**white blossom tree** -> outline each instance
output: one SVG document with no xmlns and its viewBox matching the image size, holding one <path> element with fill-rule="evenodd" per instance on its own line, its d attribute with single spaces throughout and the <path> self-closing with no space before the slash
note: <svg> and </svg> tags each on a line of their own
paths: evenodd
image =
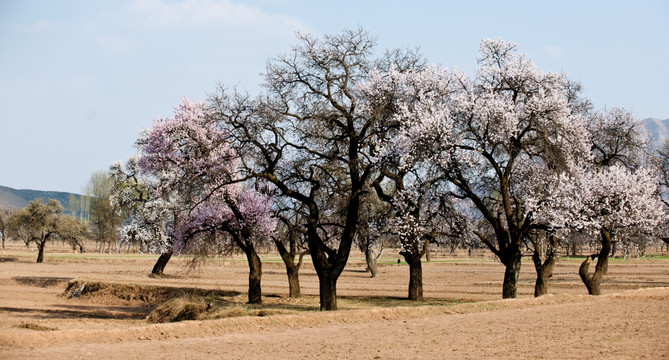
<svg viewBox="0 0 669 360">
<path fill-rule="evenodd" d="M 574 92 L 574 86 L 564 75 L 541 71 L 523 55 L 518 53 L 518 45 L 497 39 L 484 39 L 481 44 L 479 67 L 473 79 L 455 71 L 436 67 L 428 67 L 422 71 L 396 72 L 388 76 L 376 78 L 373 86 L 405 89 L 410 95 L 401 100 L 396 109 L 396 118 L 405 123 L 406 130 L 392 142 L 389 151 L 397 151 L 407 158 L 417 157 L 432 164 L 439 169 L 442 178 L 450 182 L 452 195 L 468 200 L 492 229 L 493 238 L 480 231 L 475 232 L 506 267 L 502 294 L 504 298 L 515 297 L 521 262 L 523 243 L 532 230 L 544 226 L 536 221 L 525 205 L 524 191 L 519 183 L 524 177 L 522 173 L 547 169 L 553 172 L 567 172 L 576 162 L 590 157 L 590 146 L 585 119 L 579 115 L 583 103 Z"/>
<path fill-rule="evenodd" d="M 176 197 L 168 195 L 155 197 L 155 190 L 158 186 L 158 180 L 148 174 L 142 173 L 139 164 L 139 156 L 131 156 L 124 165 L 119 162 L 112 163 L 108 171 L 113 184 L 110 201 L 118 210 L 123 212 L 125 218 L 119 232 L 119 246 L 128 243 L 136 243 L 140 245 L 140 251 L 147 251 L 151 253 L 160 255 L 152 270 L 152 274 L 157 275 L 162 274 L 173 253 L 174 240 L 171 235 L 178 208 L 174 203 Z"/>
<path fill-rule="evenodd" d="M 622 239 L 631 232 L 653 234 L 668 218 L 658 195 L 658 179 L 656 173 L 650 169 L 642 168 L 631 170 L 621 165 L 613 165 L 597 170 L 588 169 L 561 176 L 551 199 L 545 202 L 537 212 L 556 228 L 580 232 L 599 237 L 601 247 L 599 252 L 588 257 L 581 265 L 579 273 L 590 295 L 601 295 L 601 279 L 607 273 L 609 255 L 614 242 Z M 597 264 L 593 275 L 588 272 L 590 263 L 597 257 Z"/>
</svg>

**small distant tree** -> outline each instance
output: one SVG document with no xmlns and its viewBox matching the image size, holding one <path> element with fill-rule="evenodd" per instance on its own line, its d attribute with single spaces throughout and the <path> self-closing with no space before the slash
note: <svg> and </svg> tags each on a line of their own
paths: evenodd
<svg viewBox="0 0 669 360">
<path fill-rule="evenodd" d="M 100 252 L 111 251 L 112 243 L 116 243 L 116 239 L 118 238 L 117 231 L 121 221 L 118 210 L 115 208 L 115 204 L 110 202 L 110 197 L 114 186 L 113 181 L 109 174 L 105 171 L 98 171 L 93 173 L 84 189 L 87 196 L 90 200 L 90 223 L 91 233 L 95 239 L 97 244 L 97 250 Z"/>
<path fill-rule="evenodd" d="M 388 247 L 393 246 L 396 248 L 396 239 L 388 230 L 394 215 L 390 206 L 384 202 L 379 200 L 376 194 L 371 192 L 364 197 L 362 204 L 361 218 L 358 231 L 356 235 L 355 242 L 360 250 L 365 256 L 367 268 L 372 278 L 378 277 L 378 260 L 382 255 L 384 250 Z"/>
<path fill-rule="evenodd" d="M 37 264 L 44 262 L 44 252 L 47 242 L 51 240 L 62 239 L 71 243 L 73 247 L 77 245 L 81 248 L 82 239 L 85 238 L 86 231 L 76 218 L 63 214 L 63 208 L 57 200 L 49 199 L 47 203 L 43 203 L 41 199 L 37 199 L 30 202 L 28 206 L 14 214 L 10 223 L 10 233 L 14 234 L 19 237 L 23 238 L 26 244 L 35 243 L 38 250 Z"/>
<path fill-rule="evenodd" d="M 0 236 L 2 240 L 2 247 L 4 250 L 5 246 L 5 242 L 7 235 L 8 222 L 9 218 L 12 213 L 12 211 L 8 209 L 0 209 Z"/>
</svg>

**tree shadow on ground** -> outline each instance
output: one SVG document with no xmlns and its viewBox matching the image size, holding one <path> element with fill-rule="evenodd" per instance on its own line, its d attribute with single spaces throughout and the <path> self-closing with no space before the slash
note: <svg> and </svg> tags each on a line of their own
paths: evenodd
<svg viewBox="0 0 669 360">
<path fill-rule="evenodd" d="M 90 307 L 72 306 L 74 310 L 54 309 L 38 309 L 11 307 L 0 307 L 0 311 L 4 311 L 16 313 L 21 313 L 25 314 L 29 317 L 36 319 L 116 319 L 120 320 L 133 319 L 144 319 L 148 313 L 150 309 L 145 309 L 133 307 L 124 308 L 116 307 Z M 142 312 L 132 311 L 138 309 L 143 310 Z"/>
<path fill-rule="evenodd" d="M 50 287 L 59 285 L 63 283 L 67 283 L 74 278 L 62 277 L 24 277 L 16 276 L 11 279 L 20 284 L 25 285 L 44 287 Z"/>
</svg>

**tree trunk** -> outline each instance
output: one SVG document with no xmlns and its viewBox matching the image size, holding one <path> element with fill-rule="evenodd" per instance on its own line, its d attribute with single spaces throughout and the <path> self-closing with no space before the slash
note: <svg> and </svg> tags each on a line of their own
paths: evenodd
<svg viewBox="0 0 669 360">
<path fill-rule="evenodd" d="M 286 266 L 289 285 L 289 298 L 297 298 L 301 297 L 301 290 L 299 280 L 299 270 L 296 266 L 290 267 Z"/>
<path fill-rule="evenodd" d="M 556 259 L 555 255 L 558 245 L 559 245 L 557 239 L 551 235 L 546 248 L 545 259 L 542 264 L 541 255 L 538 248 L 538 242 L 534 244 L 534 251 L 532 257 L 537 274 L 534 296 L 537 297 L 548 293 L 548 280 L 552 277 Z"/>
<path fill-rule="evenodd" d="M 516 298 L 517 294 L 517 284 L 521 267 L 521 261 L 522 253 L 519 247 L 515 247 L 512 249 L 508 249 L 507 254 L 503 259 L 500 259 L 505 266 L 505 271 L 503 283 L 503 299 L 512 298 Z"/>
<path fill-rule="evenodd" d="M 423 301 L 423 290 L 422 271 L 421 254 L 403 253 L 402 254 L 409 265 L 410 270 L 410 274 L 408 294 L 408 299 L 415 301 Z"/>
<path fill-rule="evenodd" d="M 322 272 L 319 276 L 319 283 L 320 305 L 320 311 L 332 311 L 337 310 L 337 301 L 336 288 L 337 278 L 330 275 L 329 272 Z"/>
<path fill-rule="evenodd" d="M 249 265 L 249 279 L 248 302 L 250 304 L 261 304 L 262 300 L 261 293 L 261 286 L 262 266 L 261 261 L 253 246 L 249 245 L 244 248 L 244 251 L 246 254 Z"/>
<path fill-rule="evenodd" d="M 601 281 L 603 277 L 607 272 L 608 268 L 608 257 L 612 247 L 611 235 L 607 228 L 602 228 L 600 232 L 601 233 L 602 247 L 599 254 L 594 254 L 586 258 L 586 259 L 581 265 L 579 269 L 579 274 L 587 289 L 590 295 L 601 295 Z M 589 274 L 589 266 L 591 262 L 596 256 L 597 262 L 593 276 Z"/>
<path fill-rule="evenodd" d="M 173 254 L 172 248 L 166 252 L 161 254 L 153 268 L 151 273 L 155 275 L 162 275 L 165 267 Z"/>
<path fill-rule="evenodd" d="M 371 273 L 371 277 L 373 278 L 377 277 L 378 273 L 378 265 L 377 267 L 378 254 L 371 247 L 367 247 L 365 250 L 365 257 L 367 265 L 367 270 Z"/>
<path fill-rule="evenodd" d="M 297 246 L 293 243 L 294 239 L 291 239 L 291 251 L 288 251 L 282 242 L 275 239 L 274 241 L 286 268 L 289 286 L 289 298 L 297 298 L 301 297 L 301 292 L 299 280 L 299 270 L 301 266 L 303 257 L 307 253 L 300 253 L 297 265 L 295 262 L 295 257 L 297 250 Z"/>
<path fill-rule="evenodd" d="M 46 243 L 44 242 L 40 243 L 37 243 L 38 252 L 38 256 L 36 262 L 37 263 L 42 263 L 44 260 L 44 251 Z"/>
<path fill-rule="evenodd" d="M 546 259 L 542 265 L 540 259 L 538 266 L 535 259 L 535 269 L 537 273 L 537 279 L 536 277 L 534 296 L 537 297 L 548 294 L 549 280 L 552 276 L 555 263 L 555 258 L 551 257 Z M 534 260 L 534 254 L 533 257 Z"/>
</svg>

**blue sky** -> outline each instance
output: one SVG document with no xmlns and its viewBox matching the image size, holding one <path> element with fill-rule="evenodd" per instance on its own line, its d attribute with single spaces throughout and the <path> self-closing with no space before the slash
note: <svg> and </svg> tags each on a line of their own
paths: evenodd
<svg viewBox="0 0 669 360">
<path fill-rule="evenodd" d="M 94 171 L 105 170 L 112 161 L 123 161 L 134 152 L 133 143 L 140 129 L 151 126 L 151 120 L 169 115 L 182 96 L 201 100 L 220 83 L 256 92 L 268 58 L 287 52 L 295 42 L 294 32 L 298 30 L 318 35 L 336 33 L 344 29 L 362 27 L 378 38 L 379 48 L 418 47 L 430 62 L 473 72 L 479 44 L 483 37 L 498 37 L 521 44 L 522 49 L 541 69 L 566 73 L 570 79 L 580 81 L 596 107 L 625 107 L 641 118 L 669 119 L 669 1 L 455 1 L 402 1 L 202 0 L 62 1 L 0 0 L 0 185 L 18 188 L 79 192 Z"/>
</svg>

